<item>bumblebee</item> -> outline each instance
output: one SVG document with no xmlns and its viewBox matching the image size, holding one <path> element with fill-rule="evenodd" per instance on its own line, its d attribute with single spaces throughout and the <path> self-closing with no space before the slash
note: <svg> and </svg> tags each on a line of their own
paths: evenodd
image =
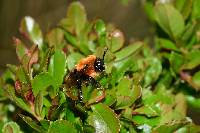
<svg viewBox="0 0 200 133">
<path fill-rule="evenodd" d="M 74 100 L 78 100 L 79 99 L 82 103 L 83 98 L 82 93 L 82 84 L 91 84 L 99 89 L 100 85 L 95 79 L 95 77 L 101 73 L 105 70 L 104 58 L 107 51 L 107 49 L 105 49 L 103 54 L 103 58 L 96 57 L 95 55 L 90 55 L 85 58 L 81 59 L 77 65 L 76 63 L 74 70 L 71 71 L 65 79 L 66 94 L 71 98 Z M 72 90 L 73 88 L 77 88 L 78 90 L 78 97 L 72 94 Z"/>
</svg>

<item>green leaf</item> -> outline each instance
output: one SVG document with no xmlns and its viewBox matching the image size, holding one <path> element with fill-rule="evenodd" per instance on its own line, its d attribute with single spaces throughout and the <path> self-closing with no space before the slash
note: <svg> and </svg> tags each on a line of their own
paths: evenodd
<svg viewBox="0 0 200 133">
<path fill-rule="evenodd" d="M 197 86 L 200 87 L 200 71 L 199 71 L 197 72 L 196 72 L 192 78 L 193 83 Z"/>
<path fill-rule="evenodd" d="M 29 78 L 28 80 L 29 76 L 28 78 L 27 74 L 22 66 L 20 66 L 19 68 L 18 66 L 16 73 L 16 77 L 20 82 L 25 84 L 29 83 Z"/>
<path fill-rule="evenodd" d="M 194 36 L 196 28 L 196 24 L 192 22 L 190 22 L 186 24 L 188 25 L 185 26 L 185 29 L 181 38 L 182 40 L 186 42 L 190 40 L 192 40 L 192 38 L 196 37 Z M 188 45 L 188 43 L 185 44 Z"/>
<path fill-rule="evenodd" d="M 83 6 L 80 2 L 73 2 L 68 8 L 67 14 L 67 18 L 69 22 L 70 23 L 72 28 L 75 30 L 77 35 L 80 35 L 80 33 L 83 29 L 84 28 L 87 21 L 86 14 L 85 10 Z"/>
<path fill-rule="evenodd" d="M 187 95 L 186 97 L 188 105 L 190 106 L 188 107 L 191 107 L 197 110 L 197 111 L 200 110 L 200 98 L 195 98 L 195 97 L 191 95 Z"/>
<path fill-rule="evenodd" d="M 105 23 L 101 20 L 100 19 L 95 22 L 95 27 L 94 27 L 99 36 L 105 35 L 106 33 L 106 27 Z"/>
<path fill-rule="evenodd" d="M 92 125 L 95 129 L 96 132 L 113 133 L 119 133 L 120 127 L 119 119 L 118 119 L 116 114 L 107 106 L 101 103 L 91 106 L 93 112 L 90 115 L 88 119 L 90 125 Z"/>
<path fill-rule="evenodd" d="M 29 16 L 26 16 L 21 22 L 20 31 L 21 33 L 26 35 L 26 37 L 32 41 L 33 41 L 34 44 L 39 45 L 37 46 L 41 49 L 40 50 L 42 49 L 43 41 L 42 33 L 39 26 L 34 20 L 34 19 Z"/>
<path fill-rule="evenodd" d="M 82 54 L 75 52 L 74 52 L 70 54 L 67 58 L 68 65 L 67 63 L 68 67 L 69 68 L 67 69 L 72 70 L 75 66 L 80 60 L 81 59 L 84 57 Z"/>
<path fill-rule="evenodd" d="M 185 62 L 184 65 L 180 68 L 183 69 L 187 69 L 191 70 L 195 68 L 200 65 L 199 54 L 200 56 L 200 51 L 199 50 L 196 50 L 192 51 L 188 53 L 185 55 L 186 60 L 186 64 Z"/>
<path fill-rule="evenodd" d="M 64 32 L 64 36 L 67 42 L 71 43 L 69 44 L 75 47 L 79 47 L 78 39 L 73 35 L 70 33 L 70 32 L 66 31 Z"/>
<path fill-rule="evenodd" d="M 193 0 L 176 0 L 175 3 L 175 5 L 177 8 L 182 14 L 184 19 L 186 20 L 190 14 L 192 10 Z"/>
<path fill-rule="evenodd" d="M 124 78 L 119 82 L 119 83 L 117 87 L 116 88 L 116 92 L 117 102 L 115 108 L 116 109 L 123 109 L 129 106 L 130 106 L 141 96 L 142 90 L 141 86 L 134 84 L 133 83 L 132 79 Z"/>
<path fill-rule="evenodd" d="M 65 132 L 70 131 L 70 133 L 78 133 L 78 132 L 73 125 L 69 122 L 65 120 L 58 120 L 54 122 L 50 125 L 50 126 L 48 130 L 48 133 L 67 133 Z"/>
<path fill-rule="evenodd" d="M 159 108 L 155 106 L 151 106 L 148 105 L 144 106 L 143 106 L 139 108 L 135 109 L 133 113 L 135 112 L 136 114 L 145 115 L 148 117 L 152 117 L 159 116 L 160 115 L 158 109 Z"/>
<path fill-rule="evenodd" d="M 199 9 L 200 5 L 200 1 L 198 0 L 193 0 L 194 2 L 193 1 L 192 15 L 192 19 L 196 19 L 200 18 L 200 7 Z"/>
<path fill-rule="evenodd" d="M 154 6 L 152 1 L 146 1 L 144 4 L 144 10 L 147 15 L 147 16 L 150 20 L 154 22 L 155 20 L 155 13 Z"/>
<path fill-rule="evenodd" d="M 153 130 L 153 132 L 157 132 L 160 133 L 164 132 L 167 133 L 171 133 L 175 131 L 189 123 L 187 120 L 184 120 L 180 121 L 175 121 L 171 123 L 167 124 L 166 124 L 159 126 Z"/>
<path fill-rule="evenodd" d="M 36 97 L 34 102 L 35 112 L 37 116 L 41 116 L 43 104 L 43 96 L 41 90 Z"/>
<path fill-rule="evenodd" d="M 142 125 L 146 124 L 150 126 L 154 126 L 158 125 L 160 121 L 160 117 L 147 118 L 146 116 L 140 115 L 134 115 L 132 119 L 134 123 L 138 125 Z"/>
<path fill-rule="evenodd" d="M 157 58 L 152 58 L 154 57 L 147 59 L 147 62 L 150 63 L 148 67 L 145 72 L 144 83 L 145 86 L 147 86 L 156 81 L 160 75 L 162 71 L 162 66 L 161 61 Z"/>
<path fill-rule="evenodd" d="M 64 31 L 62 29 L 56 28 L 54 29 L 52 29 L 46 36 L 46 38 L 50 47 L 55 46 L 56 49 L 62 49 L 64 46 Z"/>
<path fill-rule="evenodd" d="M 187 110 L 187 106 L 186 99 L 185 95 L 181 93 L 180 93 L 176 95 L 175 98 L 175 103 L 176 105 L 174 110 L 177 111 L 184 119 L 186 116 Z"/>
<path fill-rule="evenodd" d="M 31 81 L 32 87 L 32 89 L 34 96 L 37 96 L 39 92 L 40 91 L 44 92 L 46 88 L 53 84 L 54 82 L 54 80 L 53 80 L 51 75 L 49 73 L 45 72 L 43 73 L 38 74 L 40 75 L 35 76 L 33 80 Z"/>
<path fill-rule="evenodd" d="M 122 60 L 127 57 L 133 54 L 138 51 L 138 50 L 142 48 L 143 44 L 142 42 L 136 42 L 134 43 L 129 45 L 118 52 L 115 53 L 116 58 L 115 61 L 119 61 Z"/>
<path fill-rule="evenodd" d="M 110 48 L 111 52 L 114 52 L 118 50 L 123 47 L 125 41 L 123 33 L 119 30 L 117 29 L 116 29 L 110 33 L 109 44 L 110 42 L 109 50 Z"/>
<path fill-rule="evenodd" d="M 172 5 L 168 4 L 158 4 L 157 6 L 156 4 L 155 10 L 156 20 L 160 27 L 170 36 L 174 39 L 175 37 L 175 39 L 179 37 L 182 33 L 184 29 L 184 20 L 182 16 L 179 11 L 175 9 Z"/>
<path fill-rule="evenodd" d="M 22 41 L 17 38 L 15 38 L 15 39 L 16 53 L 18 57 L 19 60 L 22 61 L 22 58 L 27 54 L 28 50 L 25 46 L 22 42 L 20 42 Z"/>
<path fill-rule="evenodd" d="M 169 59 L 171 67 L 174 72 L 179 73 L 180 69 L 181 71 L 181 66 L 183 65 L 184 61 L 184 57 L 180 54 L 173 52 L 171 52 Z"/>
<path fill-rule="evenodd" d="M 63 79 L 65 75 L 66 71 L 66 57 L 63 51 L 59 50 L 56 50 L 53 56 L 51 57 L 49 66 L 48 70 L 49 74 L 54 78 L 52 78 L 54 82 L 52 82 L 54 86 L 54 89 L 56 89 L 63 83 Z"/>
<path fill-rule="evenodd" d="M 5 124 L 2 129 L 2 133 L 22 133 L 22 131 L 21 131 L 19 126 L 18 126 L 16 122 L 9 122 Z"/>
<path fill-rule="evenodd" d="M 44 132 L 46 131 L 33 120 L 31 119 L 33 118 L 20 114 L 18 115 L 32 128 L 36 131 L 40 132 Z"/>
<path fill-rule="evenodd" d="M 9 98 L 15 103 L 17 103 L 15 104 L 24 110 L 32 114 L 33 114 L 28 104 L 26 103 L 25 102 L 22 98 L 17 97 L 15 93 L 15 89 L 11 86 L 9 86 L 11 85 L 7 86 L 6 91 L 7 93 Z"/>
<path fill-rule="evenodd" d="M 162 50 L 162 48 L 167 50 L 171 50 L 178 51 L 180 50 L 176 47 L 175 43 L 174 43 L 171 41 L 163 38 L 159 38 L 158 40 L 159 44 L 159 46 Z"/>
</svg>

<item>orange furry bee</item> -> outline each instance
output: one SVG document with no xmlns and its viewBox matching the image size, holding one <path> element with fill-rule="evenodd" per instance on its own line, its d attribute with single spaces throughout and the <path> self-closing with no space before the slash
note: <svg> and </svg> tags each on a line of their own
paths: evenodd
<svg viewBox="0 0 200 133">
<path fill-rule="evenodd" d="M 89 84 L 90 83 L 93 85 L 97 86 L 95 87 L 100 87 L 100 85 L 95 79 L 95 78 L 97 75 L 105 70 L 104 58 L 107 51 L 107 49 L 106 49 L 103 54 L 103 58 L 96 57 L 95 55 L 90 55 L 85 58 L 81 59 L 78 64 L 75 65 L 75 69 L 70 72 L 66 78 L 65 81 L 67 92 L 66 90 L 67 95 L 71 97 L 72 99 L 77 100 L 79 99 L 81 102 L 83 98 L 82 94 L 82 90 L 81 88 L 83 83 Z M 75 96 L 71 96 L 74 94 L 71 94 L 71 89 L 74 88 L 74 87 L 78 89 L 79 92 L 78 97 L 78 98 Z"/>
</svg>

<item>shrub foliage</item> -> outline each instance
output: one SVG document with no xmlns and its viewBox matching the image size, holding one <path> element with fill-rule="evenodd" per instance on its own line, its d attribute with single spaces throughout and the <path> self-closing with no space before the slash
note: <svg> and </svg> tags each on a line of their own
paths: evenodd
<svg viewBox="0 0 200 133">
<path fill-rule="evenodd" d="M 153 132 L 165 133 L 178 132 L 184 133 L 189 132 L 200 132 L 200 127 L 194 124 L 191 118 L 187 117 L 187 108 L 200 109 L 200 99 L 198 98 L 200 86 L 200 20 L 200 0 L 177 0 L 169 3 L 153 2 L 147 0 L 144 4 L 144 8 L 150 20 L 155 26 L 155 34 L 151 42 L 154 46 L 150 47 L 150 41 L 133 41 L 126 45 L 123 33 L 113 25 L 107 25 L 101 20 L 88 21 L 84 7 L 78 2 L 74 2 L 70 4 L 65 18 L 60 21 L 55 28 L 51 29 L 45 36 L 41 31 L 39 25 L 30 17 L 25 17 L 21 22 L 20 28 L 21 38 L 14 38 L 19 65 L 15 65 L 7 64 L 8 68 L 0 78 L 0 127 L 4 133 L 34 132 L 63 133 L 67 131 L 71 133 L 81 132 L 92 133 L 113 133 L 142 132 L 146 133 Z M 78 91 L 76 87 L 68 89 L 66 80 L 70 71 L 72 71 L 79 60 L 92 54 L 101 58 L 105 48 L 109 48 L 105 56 L 105 62 L 106 70 L 95 78 L 102 85 L 98 88 L 91 84 L 82 84 L 83 101 L 82 103 L 77 99 L 78 95 Z"/>
</svg>

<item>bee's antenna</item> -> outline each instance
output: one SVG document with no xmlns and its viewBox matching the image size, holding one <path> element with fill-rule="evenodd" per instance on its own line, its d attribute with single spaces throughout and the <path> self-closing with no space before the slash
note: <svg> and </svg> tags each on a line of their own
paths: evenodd
<svg viewBox="0 0 200 133">
<path fill-rule="evenodd" d="M 103 57 L 103 61 L 105 56 L 105 55 L 108 50 L 107 46 L 104 50 Z"/>
</svg>

